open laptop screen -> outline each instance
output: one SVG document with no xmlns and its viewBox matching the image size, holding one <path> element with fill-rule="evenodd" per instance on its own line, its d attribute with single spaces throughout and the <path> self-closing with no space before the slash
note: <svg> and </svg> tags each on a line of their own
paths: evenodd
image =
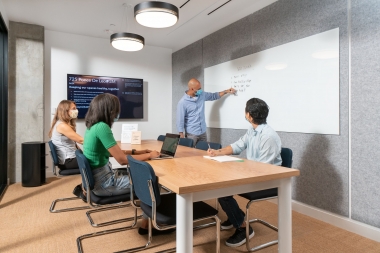
<svg viewBox="0 0 380 253">
<path fill-rule="evenodd" d="M 164 154 L 171 156 L 174 156 L 179 142 L 180 136 L 176 134 L 171 134 L 167 133 L 161 149 L 161 153 Z"/>
</svg>

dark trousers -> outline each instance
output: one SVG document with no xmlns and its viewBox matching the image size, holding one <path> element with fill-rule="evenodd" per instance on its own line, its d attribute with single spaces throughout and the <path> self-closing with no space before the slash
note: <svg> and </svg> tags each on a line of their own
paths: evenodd
<svg viewBox="0 0 380 253">
<path fill-rule="evenodd" d="M 70 169 L 77 169 L 79 168 L 78 163 L 76 158 L 68 158 L 70 159 L 66 159 L 64 164 L 60 164 L 58 165 L 59 169 L 63 170 Z"/>
<path fill-rule="evenodd" d="M 233 224 L 234 228 L 240 228 L 240 227 L 244 221 L 245 215 L 245 214 L 239 207 L 237 201 L 232 197 L 234 196 L 226 196 L 228 197 L 224 197 L 217 199 L 220 204 L 223 210 L 227 215 L 229 221 Z"/>
<path fill-rule="evenodd" d="M 200 135 L 196 135 L 188 133 L 186 133 L 185 137 L 193 140 L 193 143 L 194 147 L 195 147 L 198 141 L 206 141 L 207 143 L 207 132 L 204 133 Z"/>
</svg>

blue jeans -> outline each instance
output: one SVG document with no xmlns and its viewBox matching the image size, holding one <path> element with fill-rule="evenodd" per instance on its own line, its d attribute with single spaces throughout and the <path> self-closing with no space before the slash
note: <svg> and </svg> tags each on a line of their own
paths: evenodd
<svg viewBox="0 0 380 253">
<path fill-rule="evenodd" d="M 239 207 L 237 201 L 232 197 L 234 196 L 228 196 L 226 197 L 218 198 L 218 202 L 219 202 L 222 208 L 227 215 L 229 221 L 233 224 L 234 228 L 240 228 L 240 227 L 244 221 L 245 215 L 245 214 Z"/>
<path fill-rule="evenodd" d="M 117 170 L 113 172 L 111 162 L 102 167 L 92 170 L 93 176 L 95 181 L 95 185 L 93 191 L 94 194 L 98 196 L 109 196 L 125 194 L 130 192 L 130 184 L 128 175 L 120 173 Z"/>
</svg>

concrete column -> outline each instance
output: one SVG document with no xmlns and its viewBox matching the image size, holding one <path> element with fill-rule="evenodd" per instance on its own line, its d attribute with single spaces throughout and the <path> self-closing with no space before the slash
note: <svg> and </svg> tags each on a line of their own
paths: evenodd
<svg viewBox="0 0 380 253">
<path fill-rule="evenodd" d="M 44 31 L 44 27 L 36 25 L 14 22 L 10 21 L 9 26 L 9 76 L 8 99 L 8 176 L 12 182 L 21 182 L 21 143 L 31 141 L 43 141 L 44 125 Z"/>
</svg>

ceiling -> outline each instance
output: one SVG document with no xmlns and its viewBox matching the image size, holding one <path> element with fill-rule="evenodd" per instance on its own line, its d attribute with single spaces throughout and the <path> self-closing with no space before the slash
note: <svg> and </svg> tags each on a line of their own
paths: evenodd
<svg viewBox="0 0 380 253">
<path fill-rule="evenodd" d="M 10 21 L 20 22 L 44 26 L 46 30 L 56 31 L 101 38 L 109 38 L 113 32 L 129 32 L 136 33 L 144 37 L 146 45 L 170 48 L 174 52 L 232 23 L 272 3 L 278 0 L 230 0 L 189 0 L 163 0 L 179 7 L 186 3 L 183 7 L 179 9 L 179 21 L 173 27 L 161 29 L 156 29 L 144 27 L 138 24 L 135 20 L 133 14 L 133 6 L 145 0 L 2 0 L 6 14 Z M 209 15 L 209 13 L 228 1 L 228 3 Z M 125 5 L 129 6 L 127 9 Z"/>
</svg>

